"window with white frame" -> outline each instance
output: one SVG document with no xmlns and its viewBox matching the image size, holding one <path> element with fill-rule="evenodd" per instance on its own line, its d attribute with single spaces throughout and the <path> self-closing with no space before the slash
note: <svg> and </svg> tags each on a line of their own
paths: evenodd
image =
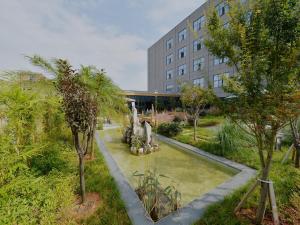
<svg viewBox="0 0 300 225">
<path fill-rule="evenodd" d="M 173 38 L 172 38 L 168 40 L 167 39 L 166 45 L 168 50 L 171 49 L 172 49 L 173 45 Z"/>
<path fill-rule="evenodd" d="M 219 16 L 223 16 L 224 15 L 229 11 L 229 7 L 228 4 L 227 4 L 224 2 L 221 3 L 216 6 L 216 9 Z"/>
<path fill-rule="evenodd" d="M 193 43 L 193 48 L 194 52 L 196 52 L 202 49 L 203 45 L 203 39 L 201 38 L 202 39 L 195 40 Z"/>
<path fill-rule="evenodd" d="M 204 78 L 197 78 L 199 79 L 194 79 L 193 82 L 193 84 L 202 88 L 204 87 Z"/>
<path fill-rule="evenodd" d="M 172 63 L 173 61 L 173 54 L 171 54 L 167 56 L 166 59 L 166 64 L 168 65 Z"/>
<path fill-rule="evenodd" d="M 167 84 L 166 87 L 166 92 L 172 92 L 174 87 L 175 86 L 171 84 Z"/>
<path fill-rule="evenodd" d="M 213 76 L 214 88 L 218 88 L 223 86 L 223 82 L 222 75 L 218 74 L 217 74 Z"/>
<path fill-rule="evenodd" d="M 199 71 L 203 69 L 204 65 L 204 58 L 202 57 L 198 59 L 195 59 L 193 62 L 193 71 Z"/>
<path fill-rule="evenodd" d="M 173 78 L 173 70 L 168 70 L 166 73 L 166 79 L 169 80 Z"/>
<path fill-rule="evenodd" d="M 188 48 L 184 47 L 178 50 L 178 58 L 180 59 L 185 57 L 187 53 L 187 49 Z"/>
<path fill-rule="evenodd" d="M 227 72 L 222 74 L 217 74 L 213 75 L 213 78 L 214 88 L 219 88 L 223 86 L 223 78 L 225 77 L 229 77 L 229 73 Z"/>
<path fill-rule="evenodd" d="M 183 30 L 182 31 L 178 33 L 178 38 L 179 42 L 180 42 L 184 41 L 187 37 L 187 30 L 185 29 Z"/>
<path fill-rule="evenodd" d="M 219 65 L 220 64 L 227 63 L 228 62 L 228 58 L 227 57 L 221 58 L 215 57 L 214 61 L 214 65 Z"/>
<path fill-rule="evenodd" d="M 193 29 L 196 31 L 202 30 L 200 29 L 204 26 L 205 20 L 205 16 L 201 16 L 201 17 L 194 21 L 193 24 Z"/>
<path fill-rule="evenodd" d="M 178 75 L 180 75 L 181 76 L 186 74 L 187 70 L 186 64 L 184 64 L 178 67 Z"/>
</svg>

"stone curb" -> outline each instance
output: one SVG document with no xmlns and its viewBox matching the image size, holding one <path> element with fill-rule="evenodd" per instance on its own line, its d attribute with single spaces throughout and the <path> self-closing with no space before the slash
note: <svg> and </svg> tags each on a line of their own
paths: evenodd
<svg viewBox="0 0 300 225">
<path fill-rule="evenodd" d="M 200 196 L 185 206 L 163 218 L 155 223 L 151 220 L 134 190 L 131 187 L 127 179 L 123 174 L 115 161 L 110 154 L 103 141 L 101 140 L 98 132 L 95 133 L 95 138 L 100 151 L 103 155 L 108 166 L 111 174 L 114 178 L 117 184 L 123 200 L 125 204 L 127 212 L 131 220 L 134 225 L 148 225 L 152 224 L 159 225 L 189 225 L 194 223 L 201 218 L 207 207 L 208 206 L 219 201 L 223 200 L 225 196 L 231 193 L 243 185 L 256 175 L 256 170 L 250 168 L 246 166 L 218 156 L 213 155 L 195 147 L 177 141 L 160 135 L 156 135 L 159 140 L 171 145 L 178 147 L 185 151 L 205 158 L 209 160 L 232 169 L 238 173 L 230 179 L 205 194 Z"/>
</svg>

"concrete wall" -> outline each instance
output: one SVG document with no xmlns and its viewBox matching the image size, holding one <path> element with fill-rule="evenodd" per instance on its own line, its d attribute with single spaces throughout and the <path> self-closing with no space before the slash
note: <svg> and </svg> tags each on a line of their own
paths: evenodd
<svg viewBox="0 0 300 225">
<path fill-rule="evenodd" d="M 202 5 L 170 31 L 158 41 L 148 49 L 148 91 L 166 92 L 166 85 L 170 84 L 175 86 L 172 92 L 178 92 L 178 88 L 182 82 L 191 82 L 195 79 L 203 77 L 205 78 L 205 87 L 207 87 L 209 83 L 213 86 L 213 74 L 221 74 L 225 72 L 234 73 L 234 69 L 229 67 L 225 63 L 218 65 L 214 65 L 214 56 L 209 53 L 205 46 L 199 51 L 195 52 L 193 50 L 193 42 L 199 38 L 197 37 L 205 38 L 206 34 L 203 28 L 198 32 L 198 37 L 194 35 L 189 26 L 187 20 L 191 26 L 193 26 L 193 22 L 200 17 L 205 15 L 209 7 L 214 7 L 223 1 L 217 0 L 214 1 L 210 0 Z M 204 57 L 204 68 L 200 71 L 193 71 L 193 60 L 201 57 Z M 179 43 L 178 33 L 184 29 L 187 29 L 187 39 Z M 187 64 L 187 73 L 184 75 L 178 75 L 178 66 L 183 64 Z M 178 50 L 183 47 L 187 47 L 187 55 L 183 59 L 179 59 L 178 54 Z M 221 88 L 214 88 L 217 95 L 221 97 L 226 96 Z M 166 64 L 166 57 L 171 54 L 173 54 L 173 62 L 169 65 Z M 173 70 L 173 78 L 169 80 L 166 79 L 166 74 L 168 70 Z M 172 49 L 167 49 L 167 41 L 173 37 L 173 45 Z M 226 14 L 221 17 L 226 22 Z"/>
</svg>

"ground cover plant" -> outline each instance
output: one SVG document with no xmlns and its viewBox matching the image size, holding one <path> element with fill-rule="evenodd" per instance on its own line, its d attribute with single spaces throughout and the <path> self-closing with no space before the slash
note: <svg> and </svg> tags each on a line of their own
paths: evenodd
<svg viewBox="0 0 300 225">
<path fill-rule="evenodd" d="M 60 118 L 61 110 L 53 110 L 51 114 L 44 106 L 46 102 L 53 107 L 53 96 L 49 102 L 47 94 L 23 88 L 11 81 L 2 86 L 0 92 L 0 104 L 3 117 L 1 119 L 5 121 L 0 133 L 0 224 L 53 224 L 67 221 L 72 222 L 73 219 L 64 214 L 64 209 L 72 203 L 75 197 L 74 193 L 76 188 L 74 181 L 76 175 L 76 171 L 74 165 L 76 161 L 73 156 L 70 145 L 70 135 L 66 130 L 66 126 L 54 118 Z M 61 133 L 55 133 L 59 136 L 61 134 L 62 139 L 58 139 L 44 126 L 48 123 L 45 121 L 46 115 L 48 119 L 54 121 L 61 129 Z"/>
<path fill-rule="evenodd" d="M 0 224 L 116 224 L 131 224 L 114 181 L 110 175 L 101 155 L 97 153 L 94 161 L 88 161 L 85 169 L 87 173 L 86 186 L 88 193 L 99 205 L 91 204 L 91 201 L 87 201 L 90 206 L 88 210 L 81 206 L 78 196 L 80 189 L 76 181 L 78 177 L 77 160 L 73 145 L 72 135 L 65 120 L 65 115 L 61 103 L 61 98 L 56 91 L 53 81 L 45 79 L 41 74 L 30 73 L 30 75 L 40 77 L 29 80 L 21 78 L 28 75 L 27 71 L 9 73 L 1 83 L 0 100 Z"/>
<path fill-rule="evenodd" d="M 246 134 L 236 126 L 236 130 L 231 137 L 230 132 L 226 133 L 231 142 L 240 143 L 233 148 L 233 149 L 228 146 L 223 149 L 218 136 L 223 133 L 222 128 L 224 126 L 234 126 L 234 124 L 228 124 L 228 121 L 223 120 L 223 124 L 213 127 L 198 127 L 196 131 L 197 135 L 197 141 L 193 141 L 193 127 L 188 125 L 183 128 L 183 132 L 173 138 L 184 143 L 190 144 L 203 150 L 232 160 L 249 166 L 255 169 L 260 169 L 260 163 L 259 158 L 256 152 L 251 139 L 247 138 L 243 138 Z M 275 151 L 272 163 L 274 168 L 269 177 L 276 183 L 275 190 L 281 221 L 284 224 L 290 224 L 290 225 L 299 223 L 300 217 L 299 212 L 300 190 L 300 171 L 292 166 L 292 162 L 290 158 L 284 166 L 281 162 L 288 148 L 292 142 L 290 139 L 290 142 L 284 145 L 280 151 Z M 251 219 L 254 220 L 255 215 L 254 211 L 256 202 L 258 201 L 259 192 L 257 190 L 244 207 L 250 210 L 242 210 L 240 215 L 237 217 L 233 212 L 234 208 L 239 202 L 243 194 L 247 191 L 245 187 L 231 195 L 226 197 L 224 201 L 215 204 L 208 209 L 201 220 L 195 224 L 207 225 L 214 224 L 218 225 L 229 224 L 252 224 L 249 219 L 249 214 L 251 214 Z M 267 209 L 267 222 L 272 220 L 270 209 Z"/>
<path fill-rule="evenodd" d="M 126 225 L 130 225 L 131 222 L 128 216 L 123 202 L 114 179 L 111 175 L 102 155 L 101 155 L 98 150 L 95 153 L 95 160 L 86 162 L 86 184 L 87 192 L 92 193 L 98 193 L 100 196 L 100 202 L 99 206 L 95 212 L 89 217 L 80 221 L 80 224 L 89 225 Z"/>
<path fill-rule="evenodd" d="M 162 123 L 158 126 L 157 131 L 160 134 L 168 137 L 172 137 L 178 135 L 182 130 L 180 123 L 174 122 L 170 122 L 172 123 Z"/>
</svg>

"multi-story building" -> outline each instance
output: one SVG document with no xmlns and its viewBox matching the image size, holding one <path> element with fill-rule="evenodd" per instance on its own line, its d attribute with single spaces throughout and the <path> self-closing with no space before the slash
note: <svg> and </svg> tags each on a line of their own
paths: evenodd
<svg viewBox="0 0 300 225">
<path fill-rule="evenodd" d="M 148 49 L 148 91 L 153 91 L 173 93 L 179 92 L 182 84 L 186 82 L 190 82 L 201 87 L 208 87 L 209 83 L 214 89 L 216 94 L 221 97 L 226 96 L 222 89 L 223 81 L 222 77 L 232 75 L 235 69 L 226 65 L 227 60 L 226 58 L 220 59 L 210 54 L 204 44 L 204 39 L 206 36 L 204 26 L 206 22 L 206 12 L 209 7 L 215 7 L 218 14 L 224 23 L 225 29 L 228 25 L 226 17 L 229 8 L 223 1 L 217 0 L 210 0 L 202 5 Z"/>
</svg>

